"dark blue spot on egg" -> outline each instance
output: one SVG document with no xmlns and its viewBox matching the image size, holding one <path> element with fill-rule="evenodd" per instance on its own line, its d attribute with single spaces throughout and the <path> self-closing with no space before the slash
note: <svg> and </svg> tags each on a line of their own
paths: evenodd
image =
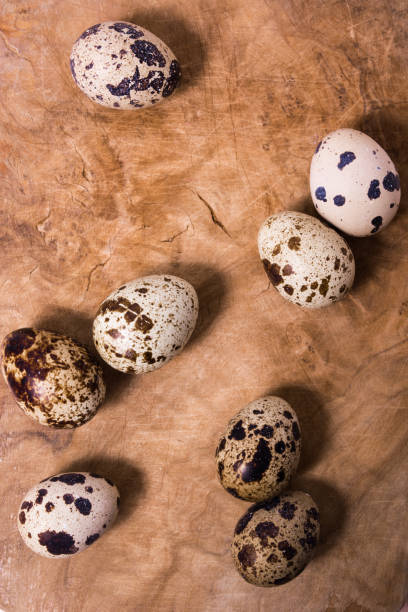
<svg viewBox="0 0 408 612">
<path fill-rule="evenodd" d="M 129 78 L 125 78 L 116 86 L 115 86 L 111 84 L 106 84 L 107 89 L 109 90 L 112 95 L 117 96 L 122 96 L 129 95 L 129 94 L 131 87 L 131 82 Z"/>
<path fill-rule="evenodd" d="M 170 67 L 170 73 L 168 78 L 167 78 L 165 86 L 162 93 L 162 97 L 167 97 L 171 95 L 178 84 L 180 80 L 181 76 L 181 71 L 180 66 L 177 60 L 172 60 Z"/>
<path fill-rule="evenodd" d="M 86 38 L 97 33 L 101 25 L 100 23 L 98 24 L 96 24 L 93 26 L 84 31 L 80 37 L 81 39 L 85 39 Z"/>
<path fill-rule="evenodd" d="M 143 32 L 135 29 L 131 24 L 124 22 L 117 22 L 110 26 L 109 25 L 109 29 L 113 29 L 117 32 L 129 36 L 130 39 L 137 39 L 143 36 Z"/>
<path fill-rule="evenodd" d="M 336 195 L 333 199 L 335 205 L 338 206 L 343 206 L 345 203 L 345 197 L 341 195 Z"/>
<path fill-rule="evenodd" d="M 400 183 L 398 175 L 394 175 L 392 172 L 388 172 L 386 176 L 384 177 L 383 181 L 383 185 L 386 190 L 391 192 L 395 190 L 399 190 L 400 188 Z"/>
<path fill-rule="evenodd" d="M 377 232 L 381 226 L 383 220 L 381 216 L 378 216 L 373 219 L 372 219 L 371 223 L 375 226 L 374 227 L 371 231 L 371 234 L 373 234 Z"/>
<path fill-rule="evenodd" d="M 325 188 L 320 186 L 320 187 L 317 188 L 315 192 L 315 195 L 318 200 L 323 200 L 321 201 L 327 202 L 326 196 L 326 192 Z"/>
<path fill-rule="evenodd" d="M 354 161 L 356 157 L 354 153 L 349 151 L 346 151 L 340 155 L 340 161 L 337 166 L 341 170 L 347 165 Z"/>
<path fill-rule="evenodd" d="M 322 144 L 322 141 L 320 141 L 317 146 L 315 150 L 315 154 L 317 154 L 318 153 L 320 148 Z"/>
<path fill-rule="evenodd" d="M 157 47 L 152 43 L 148 41 L 144 40 L 136 40 L 130 47 L 133 52 L 140 61 L 141 64 L 146 63 L 149 67 L 152 66 L 164 67 L 166 64 L 166 60 Z"/>
<path fill-rule="evenodd" d="M 379 187 L 379 181 L 375 179 L 371 181 L 369 189 L 367 194 L 370 200 L 379 198 L 381 194 Z"/>
</svg>

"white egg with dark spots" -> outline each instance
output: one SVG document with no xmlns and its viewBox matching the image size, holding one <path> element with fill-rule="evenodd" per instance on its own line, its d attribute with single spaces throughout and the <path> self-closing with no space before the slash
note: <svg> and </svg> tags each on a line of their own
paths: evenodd
<svg viewBox="0 0 408 612">
<path fill-rule="evenodd" d="M 142 373 L 158 369 L 180 352 L 188 341 L 195 327 L 198 313 L 198 300 L 196 292 L 192 285 L 183 279 L 172 275 L 153 275 L 130 281 L 106 298 L 99 308 L 93 324 L 93 337 L 96 348 L 101 356 L 109 365 L 118 370 L 131 373 Z"/>
<path fill-rule="evenodd" d="M 82 472 L 60 473 L 43 480 L 26 493 L 20 505 L 18 513 L 18 527 L 25 544 L 35 552 L 49 558 L 61 558 L 70 556 L 86 549 L 100 538 L 112 525 L 117 515 L 120 501 L 118 489 L 111 480 L 94 473 Z"/>
<path fill-rule="evenodd" d="M 71 73 L 78 87 L 92 100 L 104 106 L 119 109 L 136 109 L 153 105 L 167 98 L 173 93 L 179 82 L 181 74 L 179 63 L 170 49 L 155 35 L 140 26 L 127 22 L 115 22 L 111 21 L 94 25 L 83 32 L 73 46 L 70 59 Z"/>
<path fill-rule="evenodd" d="M 275 496 L 287 487 L 297 468 L 299 462 L 301 445 L 301 437 L 298 419 L 294 410 L 284 399 L 273 396 L 266 396 L 250 403 L 231 419 L 216 449 L 217 472 L 221 483 L 228 492 L 236 497 L 250 501 L 263 501 Z"/>
<path fill-rule="evenodd" d="M 317 219 L 303 213 L 291 211 L 271 215 L 261 226 L 258 237 L 258 245 L 260 256 L 269 279 L 277 291 L 286 299 L 306 308 L 320 308 L 342 299 L 352 287 L 355 271 L 354 257 L 348 244 L 337 232 L 323 224 Z"/>
<path fill-rule="evenodd" d="M 3 375 L 17 403 L 24 412 L 42 425 L 60 428 L 74 428 L 86 423 L 94 416 L 105 397 L 105 386 L 101 369 L 88 352 L 86 348 L 71 338 L 54 332 L 29 328 L 23 328 L 14 331 L 7 335 L 2 343 L 1 358 Z"/>
<path fill-rule="evenodd" d="M 320 521 L 318 508 L 310 495 L 301 491 L 291 491 L 267 501 L 251 506 L 237 523 L 231 549 L 234 562 L 239 573 L 246 581 L 257 586 L 270 587 L 282 585 L 293 579 L 304 569 L 311 559 L 318 543 L 320 531 Z"/>
<path fill-rule="evenodd" d="M 401 197 L 400 180 L 393 162 L 381 146 L 368 135 L 353 129 L 339 129 L 327 135 L 319 144 L 312 159 L 310 171 L 310 189 L 315 208 L 322 217 L 347 234 L 354 236 L 369 236 L 383 230 L 391 221 L 397 213 Z"/>
</svg>

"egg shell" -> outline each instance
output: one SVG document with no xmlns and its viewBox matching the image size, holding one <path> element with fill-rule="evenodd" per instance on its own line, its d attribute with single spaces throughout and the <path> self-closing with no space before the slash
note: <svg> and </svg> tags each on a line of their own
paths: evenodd
<svg viewBox="0 0 408 612">
<path fill-rule="evenodd" d="M 105 533 L 113 523 L 117 515 L 120 501 L 118 488 L 108 479 L 93 473 L 83 472 L 74 473 L 61 473 L 43 480 L 27 492 L 20 505 L 18 513 L 18 528 L 25 544 L 35 552 L 49 558 L 63 558 L 85 550 Z"/>
<path fill-rule="evenodd" d="M 23 328 L 14 331 L 7 335 L 2 343 L 1 358 L 3 375 L 17 403 L 24 412 L 42 425 L 60 428 L 73 428 L 84 424 L 94 416 L 105 397 L 105 386 L 101 368 L 91 357 L 86 348 L 71 338 L 54 332 L 29 328 Z"/>
<path fill-rule="evenodd" d="M 287 211 L 270 216 L 261 226 L 258 237 L 258 245 L 260 256 L 269 279 L 277 291 L 286 299 L 300 306 L 311 309 L 324 307 L 343 298 L 351 288 L 354 280 L 355 270 L 354 256 L 345 240 L 335 231 L 309 215 L 293 211 Z"/>
<path fill-rule="evenodd" d="M 309 562 L 318 543 L 320 531 L 320 523 L 318 507 L 310 495 L 301 491 L 290 491 L 269 501 L 254 505 L 241 517 L 236 526 L 231 549 L 234 562 L 238 571 L 246 581 L 257 586 L 270 587 L 287 583 L 299 574 Z"/>
<path fill-rule="evenodd" d="M 312 159 L 310 171 L 310 189 L 315 208 L 322 217 L 347 234 L 354 236 L 370 236 L 382 231 L 391 221 L 397 213 L 401 195 L 399 178 L 394 164 L 386 152 L 371 137 L 357 130 L 344 128 L 330 133 L 319 144 Z"/>
<path fill-rule="evenodd" d="M 221 483 L 228 492 L 236 497 L 250 501 L 261 501 L 269 499 L 278 494 L 287 487 L 298 466 L 300 456 L 301 442 L 299 423 L 295 411 L 284 399 L 274 396 L 267 396 L 256 400 L 247 405 L 229 422 L 225 433 L 221 438 L 216 451 L 217 472 Z"/>
<path fill-rule="evenodd" d="M 153 275 L 131 281 L 123 285 L 104 300 L 99 309 L 93 324 L 93 337 L 96 348 L 103 359 L 112 367 L 123 372 L 142 373 L 158 369 L 180 352 L 188 341 L 195 327 L 198 313 L 198 300 L 196 292 L 190 283 L 178 277 L 169 275 Z"/>
<path fill-rule="evenodd" d="M 170 49 L 157 37 L 146 29 L 132 23 L 111 21 L 94 25 L 83 32 L 73 46 L 70 58 L 71 73 L 77 85 L 90 99 L 106 107 L 132 110 L 155 104 L 170 96 L 179 83 L 181 72 L 179 63 Z"/>
</svg>

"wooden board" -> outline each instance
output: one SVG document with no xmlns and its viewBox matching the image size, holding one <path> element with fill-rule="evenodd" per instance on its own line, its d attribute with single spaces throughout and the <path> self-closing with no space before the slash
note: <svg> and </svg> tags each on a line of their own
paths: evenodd
<svg viewBox="0 0 408 612">
<path fill-rule="evenodd" d="M 1 93 L 1 208 L 0 333 L 31 324 L 67 333 L 90 345 L 90 323 L 100 301 L 124 281 L 153 272 L 177 273 L 196 285 L 202 306 L 197 331 L 185 351 L 162 369 L 139 378 L 107 371 L 108 399 L 95 420 L 73 432 L 42 428 L 23 415 L 1 383 L 0 608 L 11 612 L 200 611 L 359 612 L 400 610 L 407 592 L 407 447 L 408 217 L 406 203 L 408 171 L 408 9 L 405 1 L 324 0 L 160 0 L 4 1 L 0 9 Z M 403 198 L 398 218 L 376 238 L 350 240 L 357 266 L 356 284 L 349 298 L 322 311 L 306 312 L 284 301 L 269 285 L 257 255 L 256 231 L 270 212 L 286 209 L 312 211 L 308 187 L 309 164 L 315 145 L 326 132 L 339 127 L 356 127 L 373 136 L 392 155 L 401 175 Z M 315 560 L 295 581 L 275 589 L 260 589 L 245 583 L 234 570 L 229 551 L 233 527 L 248 505 L 226 494 L 217 481 L 212 454 L 228 419 L 248 402 L 271 391 L 286 398 L 299 413 L 305 443 L 300 471 L 294 485 L 312 493 L 322 510 L 322 541 Z M 129 20 L 148 28 L 168 43 L 182 63 L 184 81 L 177 94 L 161 106 L 135 113 L 113 111 L 93 104 L 74 86 L 67 62 L 73 41 L 91 24 L 114 19 Z M 116 527 L 85 553 L 68 560 L 51 561 L 36 556 L 22 544 L 15 524 L 18 504 L 25 491 L 44 477 L 62 470 L 91 468 L 103 472 L 119 485 L 124 505 Z"/>
</svg>

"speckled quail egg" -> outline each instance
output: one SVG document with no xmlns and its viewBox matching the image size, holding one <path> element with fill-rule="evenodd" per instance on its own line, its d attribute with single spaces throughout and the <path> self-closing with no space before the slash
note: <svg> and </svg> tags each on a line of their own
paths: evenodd
<svg viewBox="0 0 408 612">
<path fill-rule="evenodd" d="M 347 243 L 337 232 L 323 224 L 317 219 L 303 213 L 292 211 L 288 211 L 271 215 L 261 226 L 258 237 L 258 249 L 266 272 L 271 283 L 284 298 L 306 308 L 320 308 L 342 299 L 350 289 L 354 281 L 355 267 L 354 257 Z"/>
<path fill-rule="evenodd" d="M 231 550 L 236 569 L 246 581 L 257 586 L 270 587 L 287 583 L 299 574 L 308 563 L 318 542 L 320 530 L 319 512 L 315 503 L 309 494 L 299 491 L 291 491 L 265 502 L 254 505 L 241 517 L 236 526 Z"/>
<path fill-rule="evenodd" d="M 8 334 L 3 341 L 1 352 L 2 370 L 4 377 L 18 404 L 23 411 L 42 425 L 60 428 L 72 428 L 80 426 L 92 418 L 105 398 L 105 387 L 101 368 L 91 357 L 86 348 L 71 338 L 54 332 L 23 327 Z"/>
<path fill-rule="evenodd" d="M 316 209 L 322 217 L 344 232 L 353 236 L 370 236 L 384 229 L 391 221 L 397 212 L 401 195 L 399 177 L 392 161 L 386 152 L 368 135 L 353 129 L 339 129 L 329 134 L 320 142 L 312 159 L 310 171 L 310 185 L 312 198 Z"/>
<path fill-rule="evenodd" d="M 94 343 L 100 355 L 109 365 L 118 370 L 131 373 L 142 373 L 158 369 L 180 352 L 188 341 L 194 329 L 198 313 L 198 300 L 196 292 L 190 283 L 178 277 L 169 275 L 153 275 L 131 281 L 123 285 L 104 300 L 100 306 L 93 325 Z"/>
<path fill-rule="evenodd" d="M 120 499 L 118 489 L 110 480 L 93 473 L 81 472 L 79 473 L 62 473 L 43 480 L 27 492 L 20 506 L 18 514 L 18 527 L 25 544 L 35 552 L 49 558 L 63 558 L 82 551 L 86 549 L 108 530 L 117 516 Z"/>
<path fill-rule="evenodd" d="M 127 22 L 115 22 L 111 21 L 94 25 L 83 32 L 73 46 L 70 59 L 71 73 L 78 87 L 92 100 L 104 106 L 120 109 L 136 109 L 155 104 L 170 96 L 178 85 L 181 74 L 179 63 L 170 49 L 156 36 L 140 26 Z"/>
<path fill-rule="evenodd" d="M 301 446 L 299 423 L 294 409 L 283 399 L 275 396 L 266 396 L 250 403 L 231 419 L 224 434 L 221 438 L 216 451 L 216 463 L 220 482 L 227 491 L 236 497 L 250 501 L 261 501 L 269 499 L 278 494 L 287 487 L 298 466 Z"/>
</svg>

